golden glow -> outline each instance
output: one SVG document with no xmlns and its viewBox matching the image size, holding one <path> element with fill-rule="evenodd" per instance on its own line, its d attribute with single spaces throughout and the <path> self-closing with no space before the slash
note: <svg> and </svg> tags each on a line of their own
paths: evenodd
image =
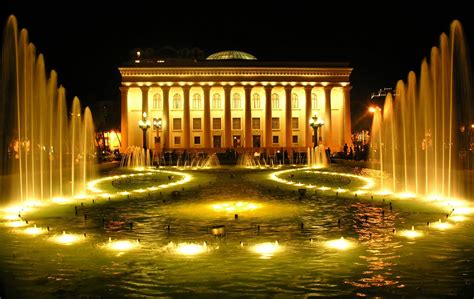
<svg viewBox="0 0 474 299">
<path fill-rule="evenodd" d="M 27 225 L 26 222 L 22 221 L 10 221 L 3 224 L 8 227 L 12 227 L 16 228 L 19 227 L 23 227 Z"/>
<path fill-rule="evenodd" d="M 209 249 L 206 243 L 205 242 L 201 244 L 191 243 L 181 243 L 177 244 L 177 245 L 172 242 L 171 242 L 165 247 L 170 250 L 179 255 L 192 256 L 204 253 L 209 251 Z"/>
<path fill-rule="evenodd" d="M 18 215 L 6 215 L 2 217 L 4 218 L 2 219 L 12 221 L 14 220 L 18 220 L 19 219 Z"/>
<path fill-rule="evenodd" d="M 398 193 L 397 196 L 401 199 L 407 199 L 416 197 L 417 196 L 413 193 L 409 192 L 404 192 L 402 193 Z"/>
<path fill-rule="evenodd" d="M 128 240 L 112 241 L 110 238 L 109 241 L 105 246 L 106 249 L 114 251 L 128 251 L 136 248 L 139 246 L 139 242 L 137 241 L 133 242 Z"/>
<path fill-rule="evenodd" d="M 260 205 L 258 204 L 253 203 L 244 201 L 239 201 L 237 202 L 228 202 L 212 204 L 211 206 L 214 211 L 220 212 L 224 211 L 225 212 L 236 212 L 251 211 L 260 208 Z"/>
<path fill-rule="evenodd" d="M 374 194 L 381 195 L 390 195 L 394 193 L 388 190 L 381 190 L 377 192 Z"/>
<path fill-rule="evenodd" d="M 157 190 L 161 188 L 166 188 L 170 186 L 179 185 L 189 182 L 192 178 L 192 176 L 185 173 L 176 172 L 172 171 L 166 171 L 150 169 L 147 169 L 145 173 L 134 173 L 126 175 L 122 175 L 118 176 L 117 175 L 106 177 L 88 182 L 87 187 L 88 191 L 95 193 L 102 193 L 98 195 L 103 198 L 107 198 L 112 197 L 116 194 L 121 195 L 128 195 L 132 192 L 143 193 L 148 191 L 146 190 L 152 191 Z M 139 176 L 145 176 L 154 174 L 155 173 L 163 173 L 175 175 L 181 177 L 181 180 L 165 184 L 147 187 L 147 189 L 142 188 L 133 190 L 126 190 L 114 193 L 106 193 L 96 185 L 103 182 L 110 181 L 120 178 L 125 178 Z M 140 171 L 144 171 L 144 168 L 136 168 L 133 170 Z"/>
<path fill-rule="evenodd" d="M 33 226 L 35 227 L 30 227 L 23 230 L 23 233 L 33 235 L 37 235 L 42 234 L 46 232 L 47 231 L 41 228 L 36 227 L 36 225 Z"/>
<path fill-rule="evenodd" d="M 268 258 L 272 257 L 275 253 L 282 251 L 282 248 L 277 241 L 274 242 L 270 242 L 260 243 L 255 245 L 250 248 L 253 252 L 260 254 L 262 258 Z"/>
<path fill-rule="evenodd" d="M 51 201 L 57 204 L 67 204 L 71 202 L 72 201 L 68 198 L 60 197 L 54 197 L 56 198 L 52 198 Z"/>
<path fill-rule="evenodd" d="M 411 229 L 412 230 L 404 230 L 400 232 L 400 235 L 407 238 L 413 239 L 419 237 L 420 237 L 424 234 L 423 233 L 415 230 L 413 225 Z"/>
<path fill-rule="evenodd" d="M 341 250 L 346 250 L 351 248 L 355 246 L 356 245 L 352 242 L 348 240 L 344 239 L 344 237 L 339 238 L 341 239 L 336 239 L 328 241 L 325 242 L 325 245 L 327 248 Z"/>
<path fill-rule="evenodd" d="M 447 229 L 452 228 L 452 225 L 450 223 L 446 222 L 441 222 L 441 219 L 438 220 L 440 221 L 431 224 L 431 227 L 441 230 L 443 230 Z"/>
<path fill-rule="evenodd" d="M 85 237 L 83 235 L 75 234 L 66 234 L 65 230 L 61 235 L 58 235 L 51 237 L 51 241 L 52 241 L 58 244 L 65 245 L 70 245 L 83 241 Z"/>
<path fill-rule="evenodd" d="M 348 189 L 343 189 L 339 188 L 335 190 L 335 192 L 342 193 L 346 192 L 347 190 Z"/>
<path fill-rule="evenodd" d="M 455 216 L 450 216 L 449 219 L 456 222 L 461 222 L 466 220 L 468 219 L 464 216 L 460 215 L 453 215 Z"/>
</svg>

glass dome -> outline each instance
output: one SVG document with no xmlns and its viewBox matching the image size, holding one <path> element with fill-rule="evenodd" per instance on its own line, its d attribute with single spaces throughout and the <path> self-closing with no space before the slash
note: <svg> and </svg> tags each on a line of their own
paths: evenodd
<svg viewBox="0 0 474 299">
<path fill-rule="evenodd" d="M 208 60 L 256 60 L 258 59 L 254 56 L 248 53 L 240 51 L 236 51 L 232 50 L 230 51 L 223 51 L 212 54 L 205 59 Z"/>
</svg>

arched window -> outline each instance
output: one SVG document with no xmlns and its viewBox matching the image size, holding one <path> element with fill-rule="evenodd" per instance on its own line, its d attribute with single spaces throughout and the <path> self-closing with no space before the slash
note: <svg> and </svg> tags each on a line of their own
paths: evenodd
<svg viewBox="0 0 474 299">
<path fill-rule="evenodd" d="M 312 99 L 312 109 L 319 109 L 318 101 L 316 93 L 312 93 L 311 97 Z"/>
<path fill-rule="evenodd" d="M 176 93 L 175 93 L 173 97 L 173 109 L 181 109 L 181 98 L 180 94 Z"/>
<path fill-rule="evenodd" d="M 236 93 L 233 94 L 232 108 L 235 109 L 240 109 L 241 107 L 241 99 L 240 94 Z"/>
<path fill-rule="evenodd" d="M 197 94 L 197 93 L 193 95 L 193 102 L 192 107 L 194 110 L 198 110 L 201 109 L 201 98 L 200 94 Z"/>
<path fill-rule="evenodd" d="M 252 98 L 253 106 L 254 109 L 260 109 L 260 98 L 259 94 L 255 93 Z"/>
<path fill-rule="evenodd" d="M 152 106 L 152 110 L 161 110 L 162 108 L 162 99 L 161 94 L 156 93 L 156 94 L 153 95 Z"/>
<path fill-rule="evenodd" d="M 213 96 L 213 109 L 221 109 L 221 98 L 220 94 L 216 93 Z"/>
<path fill-rule="evenodd" d="M 279 107 L 279 98 L 278 94 L 274 93 L 273 93 L 271 97 L 272 103 L 272 109 L 278 109 Z"/>
<path fill-rule="evenodd" d="M 292 108 L 299 108 L 298 97 L 299 96 L 295 93 L 292 93 Z"/>
</svg>

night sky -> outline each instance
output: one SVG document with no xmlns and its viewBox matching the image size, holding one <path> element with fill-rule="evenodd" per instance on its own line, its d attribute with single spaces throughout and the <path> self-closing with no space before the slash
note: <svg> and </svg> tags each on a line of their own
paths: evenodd
<svg viewBox="0 0 474 299">
<path fill-rule="evenodd" d="M 364 115 L 371 93 L 383 87 L 393 87 L 399 79 L 405 79 L 410 69 L 418 72 L 423 57 L 429 55 L 431 47 L 437 45 L 440 33 L 449 31 L 450 23 L 455 19 L 460 20 L 464 28 L 468 44 L 474 43 L 474 28 L 472 12 L 467 5 L 449 1 L 449 5 L 438 6 L 430 2 L 429 7 L 414 7 L 414 2 L 397 2 L 386 7 L 373 5 L 364 7 L 359 0 L 348 3 L 338 2 L 334 6 L 326 5 L 321 1 L 293 1 L 285 3 L 256 1 L 225 1 L 206 3 L 202 1 L 194 1 L 190 4 L 184 1 L 166 1 L 176 4 L 167 4 L 163 1 L 135 1 L 111 3 L 108 8 L 101 7 L 101 1 L 81 1 L 76 4 L 65 1 L 15 1 L 7 0 L 0 4 L 0 24 L 4 27 L 8 15 L 13 14 L 17 17 L 19 26 L 29 31 L 30 39 L 45 56 L 47 68 L 58 71 L 60 84 L 66 87 L 68 100 L 77 95 L 85 105 L 93 105 L 99 101 L 111 101 L 120 104 L 120 76 L 117 68 L 130 57 L 131 51 L 136 48 L 157 48 L 169 46 L 179 49 L 198 47 L 207 55 L 223 50 L 241 50 L 255 55 L 259 60 L 276 61 L 347 61 L 354 70 L 350 80 L 353 86 L 351 97 L 353 130 L 366 129 L 370 118 Z M 119 127 L 119 116 L 111 118 L 111 126 Z"/>
</svg>

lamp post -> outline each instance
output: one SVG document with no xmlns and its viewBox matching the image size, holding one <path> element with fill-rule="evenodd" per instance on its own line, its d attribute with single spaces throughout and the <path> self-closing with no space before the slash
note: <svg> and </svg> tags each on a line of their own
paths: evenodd
<svg viewBox="0 0 474 299">
<path fill-rule="evenodd" d="M 146 133 L 146 132 L 151 126 L 150 120 L 147 119 L 147 113 L 145 112 L 143 112 L 143 117 L 138 123 L 139 127 L 143 130 L 143 147 L 146 153 L 147 150 Z"/>
<path fill-rule="evenodd" d="M 162 125 L 162 119 L 160 118 L 153 118 L 153 126 L 157 131 L 157 135 L 155 138 L 155 144 L 157 144 L 156 149 L 159 155 L 160 151 L 161 153 L 160 149 L 161 145 L 160 134 L 159 130 L 161 129 Z"/>
<path fill-rule="evenodd" d="M 322 119 L 318 118 L 316 114 L 310 119 L 310 121 L 309 125 L 313 128 L 314 132 L 314 147 L 315 149 L 318 145 L 318 129 L 322 126 L 324 125 L 324 121 Z"/>
</svg>

